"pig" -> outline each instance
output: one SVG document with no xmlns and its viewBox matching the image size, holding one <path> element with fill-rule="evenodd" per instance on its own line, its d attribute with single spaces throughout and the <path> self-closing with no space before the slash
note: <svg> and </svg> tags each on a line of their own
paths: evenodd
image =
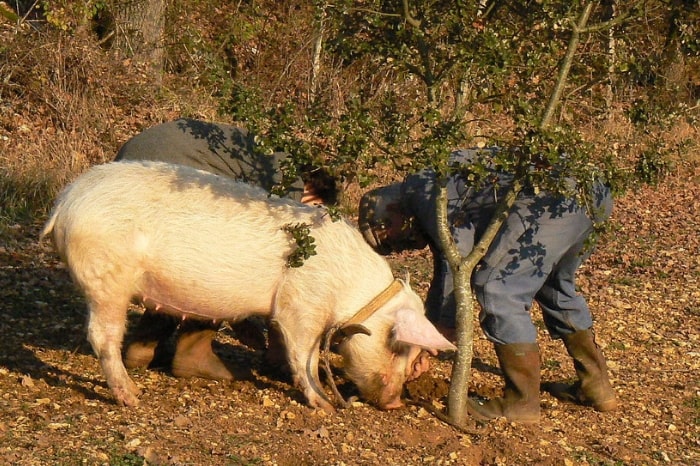
<svg viewBox="0 0 700 466">
<path fill-rule="evenodd" d="M 325 208 L 307 206 L 292 200 L 274 197 L 259 188 L 193 168 L 158 162 L 115 162 L 92 167 L 61 191 L 40 237 L 50 235 L 56 252 L 66 264 L 72 278 L 85 297 L 88 309 L 87 336 L 114 397 L 120 405 L 137 406 L 140 392 L 123 365 L 120 350 L 125 329 L 128 304 L 133 301 L 181 318 L 236 321 L 255 315 L 267 317 L 281 332 L 294 382 L 302 391 L 309 406 L 333 412 L 334 406 L 323 391 L 318 374 L 320 344 L 329 329 L 344 324 L 371 301 L 378 308 L 360 322 L 364 333 L 351 333 L 338 344 L 347 376 L 358 388 L 363 398 L 383 409 L 399 408 L 403 384 L 428 369 L 426 351 L 434 355 L 439 351 L 455 349 L 425 317 L 423 302 L 406 281 L 395 279 L 387 261 L 371 249 L 358 230 L 345 220 L 333 220 Z M 299 224 L 308 224 L 317 251 L 299 267 L 289 267 L 287 259 L 297 246 L 287 227 Z"/>
</svg>

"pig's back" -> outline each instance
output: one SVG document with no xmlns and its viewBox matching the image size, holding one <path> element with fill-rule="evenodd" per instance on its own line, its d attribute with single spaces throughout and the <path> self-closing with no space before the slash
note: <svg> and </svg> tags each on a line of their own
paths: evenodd
<svg viewBox="0 0 700 466">
<path fill-rule="evenodd" d="M 78 261 L 77 270 L 91 270 L 85 262 L 105 263 L 122 264 L 126 281 L 132 276 L 133 294 L 175 309 L 197 309 L 208 317 L 228 317 L 232 304 L 253 313 L 269 311 L 275 288 L 286 267 L 286 259 L 292 249 L 292 239 L 281 229 L 287 224 L 301 222 L 312 223 L 319 214 L 316 210 L 285 199 L 268 199 L 267 192 L 254 187 L 186 167 L 153 162 L 118 162 L 95 167 L 81 176 L 58 199 L 54 230 L 58 251 L 70 261 Z"/>
</svg>

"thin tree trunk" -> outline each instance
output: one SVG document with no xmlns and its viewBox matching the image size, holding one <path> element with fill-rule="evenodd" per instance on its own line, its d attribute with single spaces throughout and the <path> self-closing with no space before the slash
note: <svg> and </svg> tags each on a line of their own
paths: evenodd
<svg viewBox="0 0 700 466">
<path fill-rule="evenodd" d="M 613 25 L 608 31 L 608 71 L 606 91 L 605 95 L 606 111 L 610 117 L 613 103 L 613 80 L 617 63 L 616 42 L 616 29 Z M 617 15 L 617 4 L 616 0 L 611 0 L 609 7 L 610 9 L 610 20 L 614 20 Z"/>
<path fill-rule="evenodd" d="M 321 70 L 321 61 L 323 44 L 324 30 L 324 19 L 322 15 L 318 20 L 316 35 L 313 48 L 312 69 L 310 88 L 310 92 L 311 102 L 315 101 L 318 93 L 318 80 Z"/>
<path fill-rule="evenodd" d="M 468 387 L 470 382 L 471 366 L 473 355 L 473 334 L 474 298 L 471 286 L 471 279 L 474 269 L 485 255 L 503 223 L 507 219 L 509 210 L 515 202 L 521 190 L 521 183 L 517 179 L 498 205 L 491 221 L 479 241 L 467 257 L 461 257 L 452 239 L 447 222 L 447 208 L 446 189 L 442 187 L 437 201 L 441 206 L 438 210 L 438 230 L 442 246 L 450 250 L 447 255 L 454 278 L 454 288 L 456 307 L 457 354 L 453 364 L 450 387 L 448 397 L 448 415 L 452 423 L 456 425 L 464 425 L 467 415 Z"/>
<path fill-rule="evenodd" d="M 585 29 L 593 7 L 593 1 L 586 5 L 577 22 L 573 27 L 566 54 L 561 64 L 558 77 L 553 91 L 550 97 L 550 100 L 542 117 L 540 124 L 541 129 L 548 127 L 551 121 L 554 111 L 559 103 L 562 95 L 579 41 L 581 32 Z"/>
<path fill-rule="evenodd" d="M 164 63 L 163 37 L 165 20 L 166 0 L 115 0 L 110 4 L 115 23 L 115 32 L 114 47 L 138 64 L 146 64 L 151 68 L 155 82 L 160 83 L 162 79 L 162 74 Z"/>
<path fill-rule="evenodd" d="M 497 206 L 496 211 L 486 230 L 468 257 L 462 258 L 453 241 L 447 219 L 447 198 L 444 180 L 436 197 L 436 205 L 440 245 L 448 261 L 453 274 L 456 306 L 457 344 L 458 351 L 453 366 L 448 401 L 448 418 L 456 425 L 464 425 L 467 415 L 468 387 L 470 380 L 471 365 L 473 356 L 473 330 L 474 300 L 471 285 L 471 277 L 477 264 L 484 256 L 506 218 L 522 187 L 520 180 L 516 177 L 512 187 Z M 549 102 L 541 121 L 540 128 L 544 128 L 549 125 L 552 115 L 560 100 L 581 34 L 585 27 L 593 7 L 593 3 L 588 3 L 573 28 L 566 55 L 562 62 L 557 81 Z"/>
</svg>

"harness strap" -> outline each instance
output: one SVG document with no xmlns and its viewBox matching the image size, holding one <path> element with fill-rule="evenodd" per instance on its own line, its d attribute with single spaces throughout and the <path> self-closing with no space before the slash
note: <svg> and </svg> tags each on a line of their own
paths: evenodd
<svg viewBox="0 0 700 466">
<path fill-rule="evenodd" d="M 360 324 L 367 319 L 403 289 L 403 285 L 402 281 L 398 279 L 394 279 L 390 285 L 363 307 L 352 317 L 341 326 L 341 330 L 350 326 Z"/>
</svg>

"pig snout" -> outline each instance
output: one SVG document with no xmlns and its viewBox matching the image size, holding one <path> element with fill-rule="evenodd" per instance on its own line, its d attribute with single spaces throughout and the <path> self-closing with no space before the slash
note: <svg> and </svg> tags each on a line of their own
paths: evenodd
<svg viewBox="0 0 700 466">
<path fill-rule="evenodd" d="M 400 398 L 400 393 L 398 394 L 392 394 L 385 400 L 381 400 L 379 404 L 379 408 L 386 410 L 398 409 L 403 407 L 404 405 Z"/>
<path fill-rule="evenodd" d="M 377 394 L 376 404 L 380 408 L 386 410 L 397 409 L 404 406 L 401 397 L 405 380 L 402 373 L 398 372 L 395 372 L 386 376 L 382 377 L 383 381 L 382 385 Z"/>
</svg>

